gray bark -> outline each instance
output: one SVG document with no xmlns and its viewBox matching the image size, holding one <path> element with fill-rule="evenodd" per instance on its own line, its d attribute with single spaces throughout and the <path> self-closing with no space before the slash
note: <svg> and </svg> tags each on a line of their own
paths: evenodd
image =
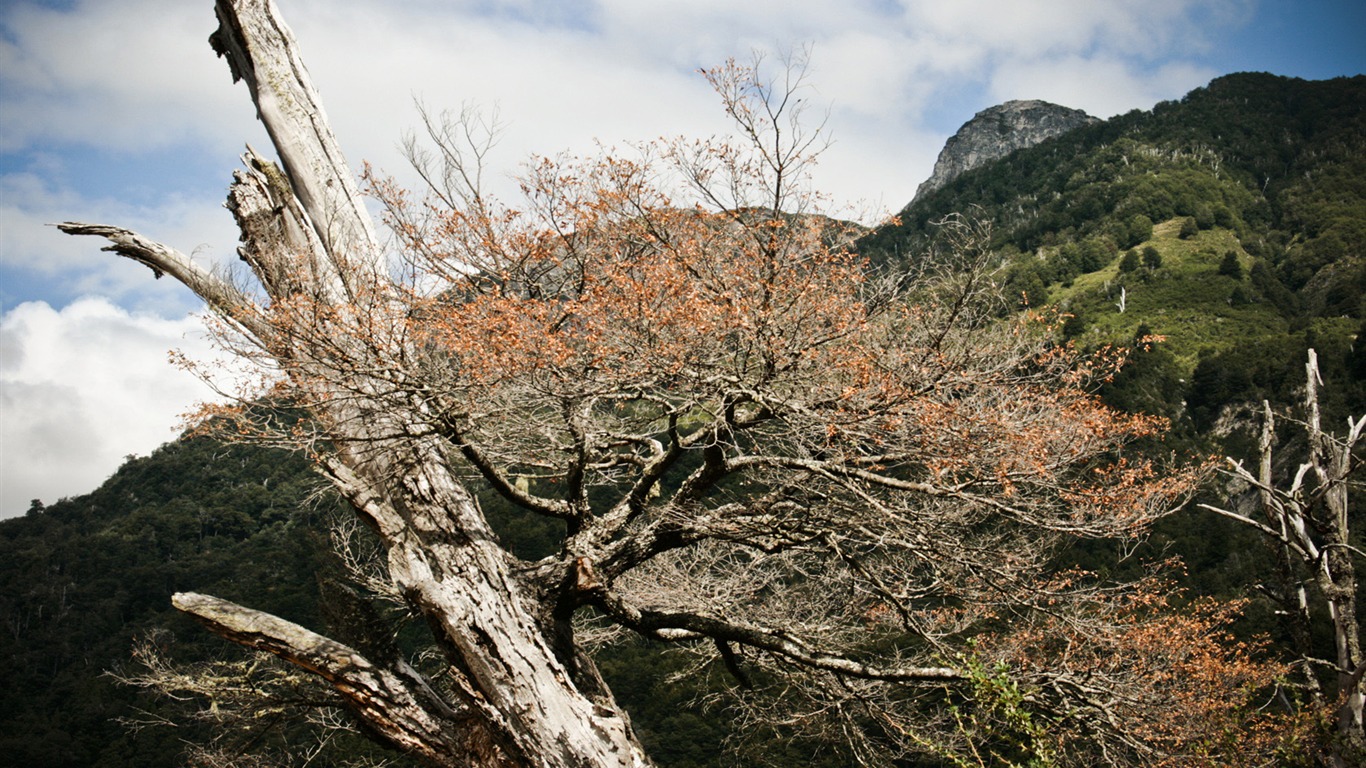
<svg viewBox="0 0 1366 768">
<path fill-rule="evenodd" d="M 1351 546 L 1348 513 L 1348 488 L 1361 465 L 1355 449 L 1366 428 L 1366 416 L 1348 419 L 1347 432 L 1338 438 L 1323 431 L 1320 419 L 1318 389 L 1321 383 L 1315 350 L 1310 349 L 1306 366 L 1306 422 L 1307 455 L 1286 487 L 1272 481 L 1274 417 L 1269 403 L 1263 403 L 1264 415 L 1256 474 L 1230 458 L 1230 474 L 1257 489 L 1264 519 L 1258 520 L 1210 504 L 1200 506 L 1256 529 L 1277 543 L 1285 561 L 1289 594 L 1285 596 L 1291 616 L 1304 685 L 1319 705 L 1329 703 L 1314 668 L 1323 664 L 1335 670 L 1333 685 L 1337 700 L 1337 724 L 1341 753 L 1334 755 L 1334 765 L 1348 766 L 1346 755 L 1366 755 L 1366 738 L 1363 734 L 1363 672 L 1366 668 L 1361 646 L 1357 604 L 1358 588 L 1353 557 L 1363 554 Z M 1314 580 L 1332 625 L 1335 653 L 1333 660 L 1314 659 L 1310 642 L 1311 613 L 1304 580 Z"/>
<path fill-rule="evenodd" d="M 270 0 L 219 0 L 220 27 L 210 40 L 237 78 L 245 81 L 283 164 L 283 170 L 250 149 L 228 199 L 242 232 L 241 254 L 264 288 L 270 307 L 263 307 L 222 279 L 199 268 L 180 252 L 121 228 L 69 222 L 58 226 L 67 233 L 105 237 L 112 250 L 183 282 L 298 381 L 311 381 L 314 413 L 337 452 L 326 460 L 325 473 L 386 542 L 391 580 L 428 620 L 451 666 L 459 701 L 446 703 L 412 668 L 383 669 L 345 646 L 271 616 L 203 596 L 178 595 L 175 604 L 227 639 L 269 651 L 322 676 L 337 688 L 359 716 L 392 745 L 436 765 L 640 766 L 648 763 L 623 717 L 606 696 L 589 697 L 547 639 L 554 625 L 512 571 L 474 499 L 456 477 L 435 438 L 407 436 L 402 403 L 382 402 L 383 388 L 361 376 L 349 381 L 333 364 L 344 359 L 366 360 L 365 345 L 387 342 L 362 337 L 338 319 L 340 308 L 382 313 L 394 297 L 379 245 L 356 183 L 333 136 L 290 33 Z M 273 311 L 295 311 L 302 306 L 319 318 L 315 338 L 285 333 L 265 319 Z M 599 687 L 596 675 L 577 675 Z M 422 408 L 415 397 L 406 406 Z"/>
</svg>

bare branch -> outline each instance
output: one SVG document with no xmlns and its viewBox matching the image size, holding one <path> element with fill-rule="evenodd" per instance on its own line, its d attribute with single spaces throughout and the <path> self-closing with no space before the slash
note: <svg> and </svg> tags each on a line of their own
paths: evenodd
<svg viewBox="0 0 1366 768">
<path fill-rule="evenodd" d="M 178 593 L 172 597 L 173 606 L 200 621 L 214 633 L 239 644 L 270 653 L 314 673 L 330 683 L 358 716 L 396 748 L 416 755 L 435 766 L 465 765 L 458 755 L 469 752 L 477 743 L 480 754 L 497 749 L 491 734 L 481 728 L 488 713 L 475 717 L 476 702 L 465 702 L 463 711 L 452 709 L 415 670 L 401 664 L 401 673 L 377 667 L 355 650 L 278 617 L 206 595 L 194 593 Z"/>
<path fill-rule="evenodd" d="M 621 622 L 643 634 L 669 640 L 707 638 L 719 643 L 732 642 L 777 654 L 809 667 L 854 678 L 908 684 L 942 684 L 947 681 L 960 681 L 964 678 L 960 670 L 943 666 L 929 666 L 885 668 L 823 653 L 781 630 L 729 622 L 699 614 L 662 612 L 639 608 L 612 594 L 603 594 L 600 604 Z"/>
<path fill-rule="evenodd" d="M 249 334 L 259 343 L 266 344 L 273 339 L 274 333 L 262 316 L 260 309 L 253 301 L 234 286 L 207 270 L 194 263 L 192 259 L 179 251 L 124 228 L 112 226 L 74 222 L 65 222 L 54 225 L 66 234 L 104 237 L 112 243 L 101 250 L 113 252 L 149 267 L 157 278 L 168 274 L 196 294 L 214 311 Z"/>
</svg>

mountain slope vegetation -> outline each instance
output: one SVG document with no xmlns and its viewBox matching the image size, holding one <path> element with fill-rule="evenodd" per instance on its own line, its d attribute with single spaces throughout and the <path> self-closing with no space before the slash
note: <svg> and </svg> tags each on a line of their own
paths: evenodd
<svg viewBox="0 0 1366 768">
<path fill-rule="evenodd" d="M 1338 415 L 1362 404 L 1360 356 L 1351 343 L 1362 328 L 1366 285 L 1366 75 L 1318 82 L 1248 73 L 1223 76 L 1182 99 L 1078 129 L 966 173 L 902 210 L 898 222 L 864 238 L 863 251 L 876 264 L 911 263 L 931 252 L 940 220 L 955 213 L 991 224 L 1009 292 L 1031 307 L 1053 306 L 1070 315 L 1068 334 L 1086 345 L 1126 344 L 1143 335 L 1164 336 L 1174 390 L 1126 404 L 1175 415 L 1183 398 L 1199 430 L 1209 429 L 1224 406 L 1267 397 L 1285 402 L 1301 375 L 1305 349 L 1314 345 L 1325 355 Z"/>
<path fill-rule="evenodd" d="M 1175 102 L 1090 125 L 965 173 L 901 211 L 899 223 L 865 236 L 860 249 L 877 266 L 913 264 L 932 258 L 939 221 L 956 214 L 990 222 L 1005 285 L 1024 307 L 1057 309 L 1066 335 L 1080 346 L 1132 346 L 1131 364 L 1101 390 L 1115 407 L 1167 416 L 1175 425 L 1173 449 L 1251 457 L 1253 426 L 1243 417 L 1247 405 L 1267 398 L 1282 408 L 1296 400 L 1307 348 L 1316 348 L 1324 374 L 1325 424 L 1366 411 L 1366 343 L 1359 343 L 1366 307 L 1366 76 L 1311 83 L 1262 73 L 1225 76 Z M 300 456 L 194 436 L 171 443 L 149 457 L 133 458 L 95 493 L 45 506 L 37 501 L 26 517 L 0 522 L 0 612 L 5 616 L 1 676 L 10 683 L 0 695 L 0 751 L 17 764 L 36 766 L 173 765 L 183 758 L 184 741 L 205 736 L 192 725 L 131 730 L 117 720 L 158 721 L 176 714 L 177 705 L 115 682 L 106 672 L 132 669 L 137 639 L 153 632 L 178 660 L 194 663 L 228 654 L 220 643 L 169 608 L 169 594 L 190 589 L 246 602 L 309 627 L 344 621 L 319 604 L 328 581 L 344 579 L 326 534 L 336 509 Z M 698 691 L 673 683 L 667 674 L 685 663 L 643 646 L 628 646 L 604 658 L 602 667 L 661 766 L 725 765 L 717 743 L 733 734 L 722 716 L 684 706 Z M 1154 535 L 1150 555 L 1181 553 L 1194 591 L 1225 596 L 1248 595 L 1267 567 L 1258 540 L 1223 521 L 1193 511 L 1169 520 Z M 559 536 L 539 522 L 505 513 L 494 524 L 514 549 L 532 556 Z M 1272 604 L 1253 599 L 1245 632 L 1278 633 Z M 1134 568 L 1135 559 L 1079 548 L 1075 560 L 1089 568 Z M 774 764 L 813 764 L 799 748 L 792 756 L 767 753 Z M 260 739 L 292 739 L 287 729 L 265 724 Z"/>
<path fill-rule="evenodd" d="M 0 611 L 7 627 L 0 642 L 6 684 L 0 691 L 0 749 L 16 766 L 122 766 L 167 765 L 182 749 L 181 739 L 206 735 L 190 725 L 175 729 L 149 728 L 132 733 L 116 719 L 155 722 L 175 706 L 116 683 L 109 673 L 130 671 L 136 642 L 156 628 L 180 660 L 195 662 L 216 656 L 222 648 L 170 607 L 169 596 L 176 591 L 201 589 L 269 603 L 278 614 L 318 626 L 315 576 L 328 571 L 326 507 L 312 501 L 317 482 L 303 457 L 199 437 L 176 440 L 146 457 L 132 457 L 94 493 L 45 506 L 35 501 L 27 516 L 0 523 Z"/>
</svg>

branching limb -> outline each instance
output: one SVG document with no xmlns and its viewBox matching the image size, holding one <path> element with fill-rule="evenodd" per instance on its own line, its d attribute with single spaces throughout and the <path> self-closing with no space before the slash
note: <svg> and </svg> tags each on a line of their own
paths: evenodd
<svg viewBox="0 0 1366 768">
<path fill-rule="evenodd" d="M 184 285 L 202 299 L 216 312 L 245 331 L 259 343 L 266 343 L 272 338 L 273 332 L 262 316 L 257 304 L 231 284 L 195 263 L 184 253 L 125 228 L 115 226 L 74 222 L 64 222 L 56 225 L 65 234 L 96 236 L 106 238 L 111 244 L 102 249 L 125 257 L 149 267 L 158 278 L 166 273 Z"/>
<path fill-rule="evenodd" d="M 940 684 L 964 679 L 961 671 L 951 667 L 927 666 L 881 667 L 826 653 L 781 630 L 724 620 L 693 613 L 656 611 L 635 606 L 620 596 L 604 590 L 600 599 L 600 606 L 624 625 L 646 636 L 670 640 L 707 638 L 719 643 L 735 643 L 776 654 L 806 667 L 859 679 L 911 684 L 922 683 Z"/>
<path fill-rule="evenodd" d="M 312 632 L 292 622 L 215 597 L 194 593 L 178 593 L 171 598 L 174 606 L 204 624 L 212 632 L 241 645 L 268 652 L 316 674 L 333 686 L 354 713 L 396 748 L 418 756 L 431 765 L 452 766 L 464 764 L 458 756 L 476 747 L 481 755 L 500 750 L 481 721 L 485 715 L 468 703 L 456 710 L 442 700 L 416 671 L 403 664 L 397 672 L 376 666 L 352 648 Z"/>
<path fill-rule="evenodd" d="M 517 487 L 516 483 L 510 481 L 508 475 L 476 445 L 468 439 L 459 423 L 453 419 L 443 418 L 438 426 L 440 432 L 461 454 L 466 460 L 490 485 L 495 492 L 522 508 L 547 516 L 568 520 L 574 517 L 575 511 L 571 504 L 561 499 L 552 499 L 536 496 Z"/>
<path fill-rule="evenodd" d="M 1310 554 L 1286 534 L 1263 523 L 1232 511 L 1200 502 L 1199 507 L 1236 521 L 1253 528 L 1290 549 L 1306 562 L 1313 563 L 1318 559 L 1317 554 Z"/>
</svg>

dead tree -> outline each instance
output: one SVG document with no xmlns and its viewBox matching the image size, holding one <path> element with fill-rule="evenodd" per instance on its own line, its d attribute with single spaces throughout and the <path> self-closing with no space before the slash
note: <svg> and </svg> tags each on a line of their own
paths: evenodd
<svg viewBox="0 0 1366 768">
<path fill-rule="evenodd" d="M 915 751 L 982 758 L 984 741 L 1022 751 L 1015 757 L 1072 754 L 1140 764 L 1201 747 L 1245 722 L 1244 702 L 1275 670 L 1239 661 L 1218 643 L 1217 621 L 1192 624 L 1166 615 L 1156 580 L 1120 585 L 1051 570 L 1050 554 L 1075 536 L 1134 538 L 1189 496 L 1199 472 L 1125 458 L 1123 446 L 1163 430 L 1159 420 L 1108 410 L 1089 391 L 1117 362 L 1055 344 L 1038 317 L 1003 322 L 979 237 L 961 223 L 954 271 L 913 281 L 874 279 L 850 247 L 854 230 L 811 212 L 802 172 L 823 141 L 799 122 L 798 69 L 774 86 L 734 63 L 707 72 L 742 140 L 665 143 L 636 158 L 532 165 L 523 206 L 502 207 L 471 182 L 479 177 L 449 145 L 432 159 L 425 202 L 372 177 L 406 268 L 392 271 L 288 31 L 270 0 L 220 0 L 214 46 L 249 89 L 281 164 L 249 150 L 228 194 L 257 293 L 197 267 L 185 254 L 119 227 L 65 222 L 63 232 L 104 237 L 113 251 L 188 285 L 224 324 L 238 352 L 268 371 L 277 395 L 309 415 L 284 427 L 238 412 L 244 430 L 303 449 L 382 542 L 390 591 L 426 622 L 444 665 L 434 674 L 402 659 L 380 660 L 285 620 L 204 595 L 177 594 L 174 604 L 229 640 L 269 652 L 327 681 L 376 738 L 434 765 L 629 766 L 648 760 L 576 635 L 576 614 L 708 654 L 745 682 L 786 681 L 746 699 L 748 715 L 848 739 L 859 761 L 883 764 Z M 566 531 L 558 553 L 529 563 L 501 546 L 470 488 L 482 487 L 525 512 L 561 521 Z M 983 685 L 999 692 L 1021 685 L 1026 695 L 981 705 L 969 729 L 959 705 Z M 1179 653 L 1154 638 L 1185 637 Z"/>
<path fill-rule="evenodd" d="M 367 724 L 389 742 L 436 765 L 634 766 L 647 761 L 609 697 L 578 684 L 546 639 L 544 610 L 513 569 L 469 492 L 451 472 L 438 436 L 407 437 L 409 414 L 381 406 L 369 382 L 358 392 L 317 392 L 316 414 L 337 444 L 323 468 L 341 492 L 387 542 L 391 576 L 447 646 L 460 678 L 453 697 L 437 697 L 429 683 L 407 668 L 380 670 L 353 650 L 276 618 L 202 595 L 177 595 L 175 604 L 227 638 L 277 654 L 319 674 L 343 693 Z M 218 2 L 219 27 L 210 42 L 248 89 L 279 155 L 280 167 L 250 151 L 232 186 L 228 203 L 242 230 L 241 258 L 251 266 L 272 304 L 265 308 L 227 281 L 198 267 L 184 254 L 120 228 L 63 223 L 62 231 L 106 237 L 112 250 L 181 281 L 252 342 L 300 378 L 330 364 L 323 353 L 282 333 L 270 315 L 306 305 L 322 324 L 345 322 L 330 312 L 347 305 L 374 309 L 395 300 L 382 250 L 356 182 L 331 131 L 292 36 L 271 1 Z M 339 332 L 337 345 L 362 343 Z M 427 406 L 416 398 L 405 407 L 419 412 Z M 364 356 L 364 350 L 339 349 L 336 354 Z"/>
<path fill-rule="evenodd" d="M 1348 419 L 1346 432 L 1340 435 L 1325 431 L 1321 425 L 1318 392 L 1321 383 L 1316 354 L 1311 348 L 1306 366 L 1304 455 L 1289 478 L 1278 478 L 1274 458 L 1275 418 L 1269 403 L 1264 401 L 1258 463 L 1255 471 L 1230 457 L 1227 474 L 1256 490 L 1261 516 L 1253 517 L 1203 503 L 1202 507 L 1256 529 L 1275 544 L 1285 573 L 1285 592 L 1278 597 L 1291 621 L 1300 680 L 1316 708 L 1334 708 L 1338 743 L 1334 748 L 1334 765 L 1345 766 L 1352 760 L 1344 755 L 1366 756 L 1366 742 L 1363 738 L 1363 676 L 1366 672 L 1366 660 L 1362 654 L 1354 558 L 1366 555 L 1352 544 L 1349 523 L 1349 492 L 1363 463 L 1357 447 L 1366 426 L 1366 415 Z M 1331 623 L 1335 652 L 1333 659 L 1318 659 L 1310 642 L 1315 599 L 1319 600 Z M 1330 671 L 1327 691 L 1322 684 L 1322 670 Z"/>
</svg>

